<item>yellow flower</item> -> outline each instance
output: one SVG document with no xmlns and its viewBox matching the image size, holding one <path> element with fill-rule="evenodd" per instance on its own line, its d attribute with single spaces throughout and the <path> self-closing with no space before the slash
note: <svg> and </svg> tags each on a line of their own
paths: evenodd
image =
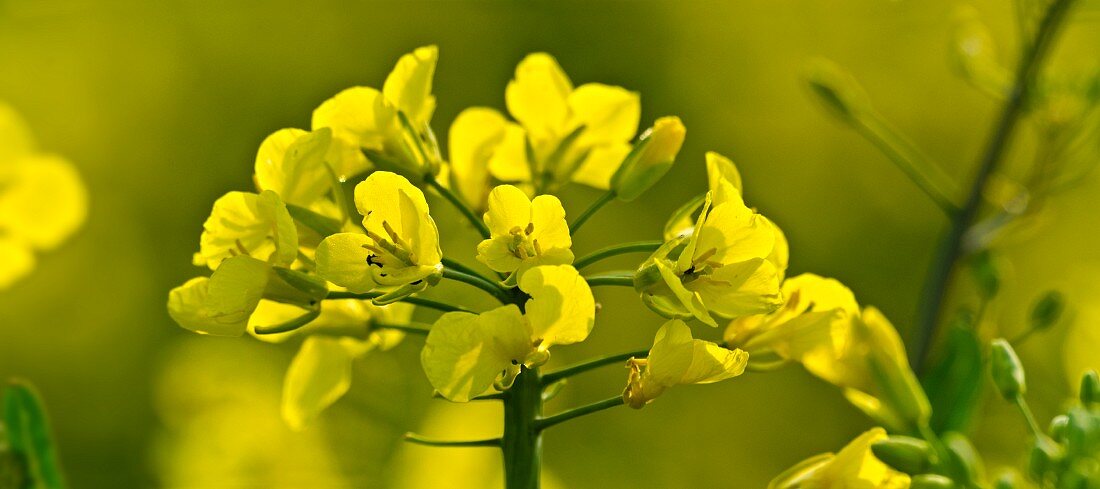
<svg viewBox="0 0 1100 489">
<path fill-rule="evenodd" d="M 528 56 L 520 62 L 505 94 L 507 109 L 519 124 L 508 123 L 501 117 L 493 119 L 500 121 L 464 133 L 468 139 L 452 140 L 452 149 L 457 144 L 468 148 L 482 140 L 496 145 L 490 158 L 481 157 L 479 163 L 487 166 L 490 175 L 499 182 L 519 184 L 534 193 L 548 193 L 571 181 L 603 189 L 609 189 L 610 180 L 631 148 L 630 141 L 637 132 L 640 115 L 639 95 L 619 87 L 595 83 L 585 84 L 575 88 L 553 57 L 544 53 L 535 53 Z M 456 178 L 473 182 L 480 181 L 480 174 L 464 166 L 455 168 Z M 486 113 L 492 109 L 477 109 Z"/>
<path fill-rule="evenodd" d="M 172 290 L 169 295 L 168 308 L 170 316 L 181 326 L 197 333 L 224 336 L 239 336 L 246 330 L 249 318 L 258 305 L 268 284 L 270 267 L 268 263 L 249 256 L 241 255 L 223 260 L 210 277 L 197 277 Z"/>
<path fill-rule="evenodd" d="M 375 172 L 356 186 L 354 199 L 358 210 L 364 217 L 363 224 L 367 234 L 339 233 L 325 238 L 316 250 L 316 271 L 318 275 L 335 284 L 355 292 L 364 292 L 377 288 L 404 290 L 405 295 L 425 288 L 442 270 L 438 231 L 422 192 L 402 176 L 387 172 Z"/>
<path fill-rule="evenodd" d="M 691 234 L 669 241 L 644 262 L 635 274 L 635 285 L 646 305 L 663 316 L 674 318 L 694 318 L 717 328 L 717 323 L 710 313 L 726 317 L 735 317 L 774 311 L 782 302 L 779 287 L 779 269 L 770 259 L 775 250 L 776 235 L 772 225 L 746 206 L 738 196 L 731 196 L 731 200 L 712 206 L 709 194 Z"/>
<path fill-rule="evenodd" d="M 504 185 L 495 188 L 489 196 L 488 212 L 483 217 L 492 235 L 479 244 L 477 259 L 495 271 L 506 273 L 516 272 L 517 278 L 523 271 L 538 265 L 571 264 L 574 257 L 570 248 L 572 243 L 564 210 L 558 198 L 550 195 L 542 195 L 530 200 L 525 193 L 514 186 Z"/>
<path fill-rule="evenodd" d="M 30 272 L 35 264 L 34 251 L 55 249 L 82 225 L 87 215 L 87 192 L 73 164 L 58 156 L 39 152 L 26 125 L 16 112 L 5 104 L 0 103 L 0 289 L 6 288 Z"/>
<path fill-rule="evenodd" d="M 732 350 L 724 348 L 714 343 L 692 338 L 690 330 L 684 322 L 674 319 L 665 323 L 657 333 L 647 359 L 632 359 L 627 363 L 630 370 L 628 384 L 622 396 L 626 404 L 637 409 L 650 402 L 670 387 L 678 385 L 711 383 L 741 375 L 745 369 L 749 355 L 744 351 L 737 349 Z"/>
<path fill-rule="evenodd" d="M 616 191 L 616 197 L 624 201 L 632 201 L 662 178 L 672 166 L 685 138 L 686 130 L 678 117 L 671 116 L 658 119 L 652 128 L 646 131 L 639 139 L 639 143 L 623 161 L 621 165 L 611 178 L 610 187 Z"/>
<path fill-rule="evenodd" d="M 507 305 L 479 314 L 453 312 L 442 315 L 433 326 L 421 355 L 422 365 L 431 384 L 443 397 L 456 402 L 465 402 L 495 386 L 501 389 L 508 388 L 522 367 L 534 368 L 548 360 L 550 346 L 576 343 L 586 339 L 594 324 L 595 304 L 590 288 L 575 269 L 567 265 L 544 265 L 529 269 L 519 280 L 519 288 L 531 297 L 525 304 L 525 314 L 515 305 Z"/>
<path fill-rule="evenodd" d="M 485 210 L 492 185 L 492 177 L 489 172 L 490 161 L 495 157 L 495 153 L 509 128 L 515 126 L 513 130 L 523 131 L 505 119 L 498 111 L 489 108 L 475 107 L 464 110 L 456 117 L 449 130 L 449 166 L 451 185 L 462 196 L 466 203 L 477 210 Z"/>
<path fill-rule="evenodd" d="M 195 259 L 197 265 L 205 265 L 215 271 L 223 260 L 234 256 L 245 255 L 280 266 L 288 266 L 297 258 L 298 240 L 296 227 L 280 197 L 274 191 L 266 190 L 259 194 L 234 191 L 226 194 L 215 202 L 211 214 L 203 225 L 203 232 L 200 238 L 200 250 Z"/>
<path fill-rule="evenodd" d="M 255 160 L 255 182 L 260 192 L 270 190 L 279 195 L 285 203 L 292 204 L 306 208 L 313 208 L 323 196 L 331 190 L 336 177 L 334 170 L 329 167 L 326 158 L 332 139 L 332 132 L 327 127 L 310 132 L 299 129 L 282 129 L 268 136 L 261 144 Z"/>
<path fill-rule="evenodd" d="M 779 476 L 769 484 L 768 489 L 906 489 L 910 487 L 910 479 L 908 475 L 895 471 L 874 457 L 871 447 L 874 443 L 888 438 L 883 428 L 873 428 L 856 438 L 835 455 L 830 453 L 812 457 L 796 465 Z"/>
<path fill-rule="evenodd" d="M 394 330 L 371 328 L 372 320 L 394 323 L 407 323 L 412 314 L 412 307 L 407 304 L 394 304 L 378 307 L 362 301 L 335 301 L 338 305 L 323 308 L 321 316 L 309 327 L 314 333 L 327 332 L 308 336 L 292 361 L 285 376 L 281 411 L 284 419 L 293 430 L 300 430 L 321 412 L 342 397 L 350 387 L 353 361 L 362 358 L 370 352 L 379 349 L 384 351 L 394 347 L 403 339 L 404 333 Z M 333 335 L 328 333 L 347 327 L 363 328 L 365 334 L 352 335 Z"/>
<path fill-rule="evenodd" d="M 334 143 L 330 155 L 339 176 L 343 178 L 358 174 L 368 169 L 368 161 L 362 150 L 377 151 L 376 165 L 389 164 L 391 170 L 409 172 L 411 177 L 437 173 L 433 159 L 435 155 L 422 153 L 421 149 L 430 139 L 429 123 L 435 107 L 435 98 L 431 94 L 432 83 L 439 50 L 434 46 L 426 46 L 402 56 L 385 81 L 382 91 L 368 87 L 355 87 L 344 90 L 320 105 L 313 113 L 312 126 L 314 130 L 325 127 L 332 128 Z M 408 123 L 402 122 L 402 114 Z"/>
</svg>

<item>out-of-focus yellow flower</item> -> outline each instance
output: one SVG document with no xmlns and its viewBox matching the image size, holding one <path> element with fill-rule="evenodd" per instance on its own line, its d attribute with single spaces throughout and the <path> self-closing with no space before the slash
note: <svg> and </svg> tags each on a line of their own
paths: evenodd
<svg viewBox="0 0 1100 489">
<path fill-rule="evenodd" d="M 426 46 L 402 56 L 385 81 L 382 90 L 360 86 L 347 89 L 322 103 L 313 113 L 312 129 L 327 127 L 332 129 L 334 142 L 330 156 L 340 177 L 346 177 L 361 173 L 369 168 L 369 163 L 362 150 L 376 151 L 382 161 L 374 161 L 376 165 L 389 164 L 396 167 L 389 170 L 408 172 L 412 177 L 438 173 L 433 160 L 434 155 L 422 153 L 422 144 L 429 138 L 430 130 L 428 126 L 435 107 L 435 99 L 430 92 L 439 51 L 436 46 Z"/>
<path fill-rule="evenodd" d="M 33 270 L 35 263 L 34 250 L 49 250 L 57 247 L 81 226 L 87 215 L 87 193 L 81 178 L 72 164 L 60 156 L 39 152 L 29 130 L 20 116 L 6 104 L 0 103 L 0 290 L 4 289 Z"/>
<path fill-rule="evenodd" d="M 648 129 L 639 139 L 638 143 L 611 178 L 610 187 L 615 190 L 617 198 L 624 201 L 632 201 L 662 178 L 672 166 L 685 138 L 686 130 L 679 118 L 674 116 L 659 118 L 652 128 Z"/>
<path fill-rule="evenodd" d="M 465 109 L 454 119 L 449 132 L 449 157 L 450 183 L 470 206 L 478 210 L 485 210 L 492 185 L 492 176 L 489 171 L 490 162 L 495 156 L 497 148 L 509 130 L 523 131 L 514 124 L 509 122 L 496 110 L 480 107 Z"/>
<path fill-rule="evenodd" d="M 362 301 L 334 301 L 344 305 L 323 309 L 320 317 L 308 326 L 315 334 L 306 338 L 297 354 L 292 361 L 285 377 L 281 410 L 283 418 L 292 429 L 301 430 L 312 419 L 343 396 L 350 388 L 352 363 L 375 349 L 387 350 L 397 345 L 404 337 L 404 333 L 396 330 L 371 327 L 379 323 L 407 324 L 412 314 L 412 307 L 407 304 L 393 304 L 385 306 L 374 306 Z M 338 335 L 339 329 L 363 328 L 365 334 L 353 335 Z"/>
<path fill-rule="evenodd" d="M 711 313 L 726 317 L 772 312 L 782 303 L 779 287 L 779 268 L 769 259 L 775 250 L 776 234 L 772 224 L 744 205 L 739 195 L 730 196 L 731 200 L 712 206 L 709 193 L 691 234 L 668 242 L 643 263 L 635 274 L 635 287 L 650 308 L 666 317 L 677 318 L 693 317 L 716 328 L 717 324 Z"/>
<path fill-rule="evenodd" d="M 779 476 L 768 485 L 769 489 L 906 489 L 910 487 L 910 479 L 908 475 L 894 470 L 875 458 L 870 447 L 876 442 L 888 439 L 885 430 L 881 428 L 874 428 L 859 436 L 834 455 L 830 453 L 812 457 L 796 465 Z"/>
<path fill-rule="evenodd" d="M 172 290 L 169 295 L 168 308 L 170 316 L 181 326 L 198 333 L 225 336 L 238 336 L 245 332 L 249 318 L 258 305 L 263 296 L 269 280 L 270 264 L 249 256 L 242 255 L 224 259 L 210 277 L 197 277 Z"/>
<path fill-rule="evenodd" d="M 422 192 L 402 176 L 388 172 L 374 172 L 355 188 L 355 201 L 358 211 L 364 216 L 363 225 L 367 234 L 340 233 L 329 236 L 318 246 L 315 257 L 317 274 L 335 284 L 356 292 L 364 292 L 378 287 L 401 291 L 395 299 L 426 288 L 442 270 L 438 231 Z"/>
<path fill-rule="evenodd" d="M 639 409 L 663 393 L 667 388 L 679 385 L 711 383 L 741 375 L 745 369 L 749 355 L 744 351 L 737 349 L 730 350 L 708 341 L 693 339 L 689 328 L 683 321 L 674 319 L 667 322 L 658 330 L 647 359 L 632 359 L 627 363 L 630 370 L 627 386 L 623 394 L 624 402 L 631 407 Z"/>
<path fill-rule="evenodd" d="M 545 194 L 530 200 L 524 192 L 511 185 L 503 185 L 495 188 L 489 196 L 488 212 L 483 217 L 491 233 L 490 238 L 481 242 L 478 247 L 478 260 L 497 272 L 510 273 L 515 272 L 517 277 L 529 268 L 539 265 L 571 264 L 574 256 L 570 248 L 572 244 L 564 209 L 557 197 Z"/>
<path fill-rule="evenodd" d="M 480 126 L 461 124 L 462 132 L 452 131 L 452 161 L 454 176 L 460 187 L 474 189 L 487 184 L 483 167 L 488 169 L 488 175 L 499 182 L 517 184 L 530 194 L 550 193 L 570 181 L 608 190 L 611 178 L 631 149 L 630 141 L 637 132 L 640 118 L 640 100 L 638 94 L 619 87 L 595 83 L 588 83 L 575 88 L 554 58 L 547 53 L 534 53 L 523 59 L 516 68 L 515 76 L 506 89 L 506 104 L 509 112 L 519 124 L 508 122 L 492 109 L 475 108 L 478 119 L 489 122 Z M 477 189 L 463 192 L 475 207 L 481 207 Z"/>
<path fill-rule="evenodd" d="M 515 305 L 507 305 L 479 314 L 456 312 L 444 314 L 433 326 L 421 355 L 422 365 L 431 384 L 443 397 L 456 402 L 465 402 L 495 386 L 501 389 L 508 388 L 522 367 L 532 368 L 547 362 L 550 346 L 576 343 L 586 339 L 594 324 L 595 303 L 589 286 L 573 267 L 566 265 L 544 265 L 529 269 L 519 280 L 519 288 L 532 298 L 525 303 L 525 314 Z"/>
</svg>

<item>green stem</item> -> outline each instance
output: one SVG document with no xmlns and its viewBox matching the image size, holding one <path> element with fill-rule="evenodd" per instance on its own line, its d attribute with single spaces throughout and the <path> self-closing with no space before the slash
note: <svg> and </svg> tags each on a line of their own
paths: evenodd
<svg viewBox="0 0 1100 489">
<path fill-rule="evenodd" d="M 604 259 L 623 254 L 638 252 L 652 252 L 658 249 L 664 244 L 659 241 L 642 241 L 621 244 L 610 246 L 596 251 L 582 257 L 574 261 L 573 267 L 579 270 Z"/>
<path fill-rule="evenodd" d="M 541 415 L 542 409 L 541 387 L 538 370 L 522 368 L 510 389 L 504 392 L 504 434 L 501 445 L 503 449 L 506 489 L 538 489 L 540 485 L 541 453 L 541 434 L 536 425 Z"/>
<path fill-rule="evenodd" d="M 536 422 L 536 430 L 541 431 L 558 424 L 579 417 L 624 404 L 624 400 L 621 394 L 614 397 L 583 406 L 548 417 L 540 419 Z"/>
<path fill-rule="evenodd" d="M 954 196 L 956 192 L 950 178 L 912 143 L 902 136 L 890 125 L 878 115 L 873 113 L 865 117 L 857 118 L 854 126 L 861 135 L 877 147 L 923 191 L 946 215 L 951 216 L 959 211 Z"/>
<path fill-rule="evenodd" d="M 598 211 L 604 206 L 616 198 L 616 194 L 615 190 L 609 190 L 592 204 L 584 211 L 578 217 L 569 227 L 569 231 L 571 235 L 575 234 L 580 227 Z"/>
<path fill-rule="evenodd" d="M 649 355 L 649 350 L 640 350 L 632 352 L 610 355 L 590 360 L 569 366 L 553 371 L 547 373 L 542 376 L 542 381 L 543 385 L 549 385 L 562 379 L 576 375 L 607 365 L 624 362 L 632 358 L 645 358 Z"/>
<path fill-rule="evenodd" d="M 399 302 L 404 302 L 444 312 L 461 312 L 474 313 L 462 307 L 444 303 L 425 298 L 409 296 L 399 300 Z M 326 296 L 326 300 L 356 299 L 357 300 L 370 300 L 385 295 L 380 292 L 357 293 L 340 291 L 332 291 Z"/>
<path fill-rule="evenodd" d="M 444 186 L 433 176 L 425 176 L 425 183 L 434 189 L 464 215 L 468 221 L 472 224 L 479 233 L 483 239 L 489 239 L 490 235 L 490 231 L 481 218 L 454 193 L 449 189 Z"/>
<path fill-rule="evenodd" d="M 494 281 L 473 268 L 451 259 L 444 257 L 440 261 L 446 268 L 450 268 L 466 274 L 475 276 L 491 282 Z"/>
<path fill-rule="evenodd" d="M 501 438 L 494 438 L 478 440 L 465 440 L 457 441 L 429 439 L 411 432 L 404 435 L 404 441 L 427 446 L 440 447 L 501 447 Z"/>
<path fill-rule="evenodd" d="M 1014 400 L 1014 402 L 1020 411 L 1025 420 L 1030 431 L 1035 438 L 1039 438 L 1043 436 L 1043 432 L 1029 406 L 1023 396 L 1024 395 L 1017 395 Z"/>
<path fill-rule="evenodd" d="M 634 287 L 633 276 L 630 272 L 619 272 L 615 272 L 600 274 L 584 277 L 590 287 L 601 286 L 619 286 Z"/>
<path fill-rule="evenodd" d="M 983 190 L 1001 162 L 1030 96 L 1030 90 L 1062 22 L 1074 0 L 1055 0 L 1047 10 L 1038 30 L 1034 42 L 1030 44 L 1018 68 L 1014 84 L 999 118 L 995 124 L 991 138 L 979 163 L 977 173 L 964 204 L 958 213 L 953 216 L 951 226 L 938 252 L 925 284 L 918 313 L 911 356 L 912 364 L 918 373 L 922 372 L 929 352 L 934 330 L 942 308 L 954 265 L 965 253 L 965 238 L 968 230 L 977 216 L 981 206 Z"/>
<path fill-rule="evenodd" d="M 476 275 L 472 275 L 449 268 L 443 268 L 443 278 L 465 283 L 480 289 L 488 293 L 502 303 L 510 303 L 512 299 L 511 294 L 501 286 L 485 278 Z"/>
</svg>

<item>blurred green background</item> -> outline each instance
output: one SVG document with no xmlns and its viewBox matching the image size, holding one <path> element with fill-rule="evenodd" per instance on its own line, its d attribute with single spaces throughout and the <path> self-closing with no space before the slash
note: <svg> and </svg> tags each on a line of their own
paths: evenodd
<svg viewBox="0 0 1100 489">
<path fill-rule="evenodd" d="M 304 433 L 290 433 L 278 417 L 279 388 L 294 345 L 264 345 L 250 339 L 199 338 L 174 325 L 165 312 L 166 291 L 203 271 L 189 264 L 212 201 L 228 190 L 250 190 L 253 155 L 263 137 L 282 127 L 307 127 L 313 107 L 352 84 L 378 86 L 400 55 L 422 44 L 440 45 L 434 128 L 441 136 L 460 109 L 477 104 L 503 109 L 503 92 L 516 63 L 530 51 L 550 51 L 577 84 L 596 80 L 641 92 L 644 125 L 667 113 L 681 116 L 688 128 L 687 144 L 673 173 L 635 205 L 614 204 L 597 216 L 573 242 L 580 255 L 614 241 L 656 238 L 667 214 L 703 187 L 703 152 L 719 151 L 736 160 L 745 178 L 747 200 L 783 227 L 792 245 L 791 274 L 809 271 L 838 278 L 853 289 L 862 303 L 877 305 L 907 334 L 921 282 L 945 221 L 935 206 L 869 145 L 825 114 L 800 82 L 801 67 L 810 56 L 829 56 L 862 81 L 880 110 L 961 182 L 968 178 L 998 105 L 955 76 L 948 61 L 949 20 L 958 0 L 889 1 L 589 2 L 232 2 L 205 0 L 147 2 L 0 0 L 0 96 L 23 114 L 45 148 L 74 160 L 88 183 L 92 207 L 86 227 L 60 251 L 43 256 L 36 273 L 0 295 L 0 376 L 25 376 L 39 385 L 51 412 L 64 466 L 74 487 L 193 487 L 288 486 L 425 487 L 425 474 L 497 473 L 497 454 L 477 448 L 466 453 L 401 446 L 400 434 L 411 429 L 437 435 L 456 425 L 475 434 L 492 435 L 494 407 L 455 407 L 434 399 L 418 365 L 419 339 L 357 364 L 351 393 Z M 568 424 L 546 436 L 545 468 L 561 487 L 761 487 L 778 472 L 809 455 L 836 449 L 870 425 L 838 392 L 794 367 L 710 386 L 676 389 L 642 411 L 618 409 Z M 1094 179 L 1050 203 L 1038 225 L 1003 247 L 1014 281 L 999 301 L 999 327 L 1017 332 L 1030 300 L 1047 288 L 1060 287 L 1078 306 L 1097 299 L 1100 184 Z M 590 341 L 555 353 L 555 363 L 648 346 L 660 321 L 626 289 L 597 289 L 603 308 Z M 1068 322 L 1022 349 L 1043 420 L 1069 395 L 1060 353 Z M 1095 68 L 1100 22 L 1096 2 L 1083 4 L 1054 63 L 1069 72 Z M 978 422 L 979 441 L 1002 463 L 1023 458 L 1023 425 L 992 401 L 991 414 Z M 612 395 L 623 387 L 624 372 L 611 367 L 576 381 L 548 407 L 551 411 Z M 473 263 L 475 236 L 442 201 L 432 201 L 448 255 Z M 983 0 L 976 4 L 1007 54 L 1014 50 L 1012 9 L 1003 2 Z M 579 213 L 599 193 L 575 187 L 563 196 L 569 214 Z M 466 289 L 448 284 L 435 293 L 467 302 L 479 300 Z M 457 475 L 434 487 L 482 487 L 488 483 Z"/>
</svg>

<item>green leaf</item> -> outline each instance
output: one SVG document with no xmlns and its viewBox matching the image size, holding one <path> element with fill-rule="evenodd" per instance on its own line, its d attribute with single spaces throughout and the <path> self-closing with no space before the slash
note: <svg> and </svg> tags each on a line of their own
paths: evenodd
<svg viewBox="0 0 1100 489">
<path fill-rule="evenodd" d="M 63 488 L 64 484 L 51 437 L 47 419 L 39 397 L 31 385 L 23 381 L 12 380 L 3 393 L 3 418 L 11 451 L 23 457 L 34 488 Z"/>
<path fill-rule="evenodd" d="M 948 330 L 946 343 L 940 358 L 922 381 L 932 406 L 931 427 L 938 433 L 949 431 L 965 431 L 971 420 L 980 399 L 982 382 L 983 362 L 980 342 L 973 329 L 973 317 L 968 313 L 959 315 Z"/>
</svg>

